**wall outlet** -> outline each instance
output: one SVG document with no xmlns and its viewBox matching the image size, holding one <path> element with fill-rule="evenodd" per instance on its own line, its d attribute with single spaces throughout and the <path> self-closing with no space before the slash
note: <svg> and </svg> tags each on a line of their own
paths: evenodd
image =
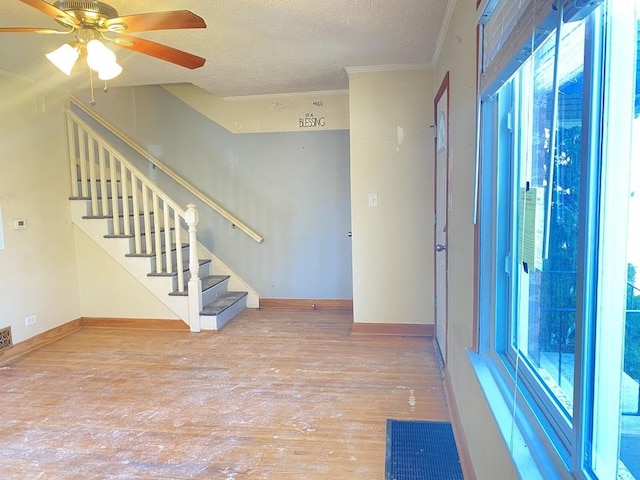
<svg viewBox="0 0 640 480">
<path fill-rule="evenodd" d="M 37 316 L 35 315 L 25 316 L 25 325 L 27 325 L 27 326 L 35 324 L 37 321 Z"/>
</svg>

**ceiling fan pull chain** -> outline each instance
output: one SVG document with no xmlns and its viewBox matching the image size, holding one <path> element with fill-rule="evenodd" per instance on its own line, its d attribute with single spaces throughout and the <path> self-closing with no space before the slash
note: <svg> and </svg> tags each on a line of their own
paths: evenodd
<svg viewBox="0 0 640 480">
<path fill-rule="evenodd" d="M 92 70 L 93 69 L 89 68 L 90 81 L 91 99 L 90 103 L 88 104 L 91 106 L 95 106 L 96 104 L 96 102 L 94 96 L 94 92 L 93 75 Z"/>
<path fill-rule="evenodd" d="M 108 89 L 107 80 L 104 80 L 104 86 L 103 90 L 106 95 L 108 93 Z"/>
</svg>

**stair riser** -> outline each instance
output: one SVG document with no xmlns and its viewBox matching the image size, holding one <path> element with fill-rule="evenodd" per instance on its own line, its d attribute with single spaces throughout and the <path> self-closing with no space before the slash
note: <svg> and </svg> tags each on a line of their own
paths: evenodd
<svg viewBox="0 0 640 480">
<path fill-rule="evenodd" d="M 120 233 L 124 233 L 125 229 L 125 221 L 128 222 L 129 227 L 132 235 L 134 233 L 136 220 L 138 223 L 141 233 L 146 233 L 144 216 L 140 214 L 138 215 L 131 215 L 126 220 L 122 217 L 117 217 L 118 224 L 120 229 Z M 156 225 L 156 215 L 150 213 L 149 217 L 150 231 L 153 232 L 156 230 L 162 230 L 164 226 L 161 216 L 158 220 L 158 225 Z M 112 218 L 109 222 L 109 234 L 114 234 L 114 224 L 113 226 L 114 219 Z"/>
<path fill-rule="evenodd" d="M 226 281 L 220 283 L 209 289 L 203 292 L 202 304 L 205 305 L 213 301 L 223 293 L 227 291 L 228 287 L 228 280 L 224 280 Z"/>
<path fill-rule="evenodd" d="M 210 263 L 200 266 L 198 274 L 201 278 L 210 274 Z M 172 290 L 178 290 L 178 279 L 177 275 L 172 277 Z M 185 291 L 187 288 L 188 281 L 190 277 L 189 271 L 184 272 L 185 284 Z"/>
<path fill-rule="evenodd" d="M 85 184 L 84 195 L 90 198 L 91 194 L 91 184 L 88 180 Z M 122 196 L 122 186 L 120 181 L 116 181 L 115 190 L 117 196 Z M 100 198 L 102 190 L 101 181 L 95 181 L 95 187 L 98 198 L 99 196 Z M 111 181 L 107 179 L 106 186 L 107 196 L 112 196 L 111 185 Z M 82 182 L 78 179 L 78 195 L 82 196 Z"/>
<path fill-rule="evenodd" d="M 146 253 L 146 236 L 143 232 L 141 235 L 141 243 L 142 253 Z M 165 235 L 163 230 L 160 235 L 160 239 L 161 249 L 164 250 L 165 244 Z M 135 253 L 135 238 L 130 238 L 130 253 Z M 155 248 L 155 237 L 153 234 L 151 237 L 152 247 L 152 252 Z M 170 238 L 173 244 L 175 240 L 174 235 L 174 231 L 171 229 Z M 183 245 L 188 248 L 184 243 Z"/>
<path fill-rule="evenodd" d="M 219 314 L 214 316 L 201 315 L 200 318 L 201 328 L 204 330 L 219 330 L 235 316 L 246 308 L 246 296 L 241 299 Z"/>
<path fill-rule="evenodd" d="M 107 199 L 107 206 L 106 211 L 103 207 L 101 198 L 98 195 L 97 204 L 97 211 L 93 212 L 92 208 L 92 204 L 91 200 L 87 201 L 87 209 L 88 215 L 103 216 L 111 216 L 113 211 L 113 200 L 110 198 Z M 116 199 L 117 205 L 117 211 L 121 214 L 124 210 L 124 206 L 125 200 L 121 197 Z M 133 212 L 133 200 L 130 196 L 126 201 L 129 212 Z"/>
<path fill-rule="evenodd" d="M 189 258 L 189 246 L 185 245 L 182 249 L 182 257 L 183 261 L 187 261 Z M 166 270 L 167 261 L 166 252 L 161 253 L 161 259 L 162 271 Z M 150 263 L 150 271 L 157 271 L 156 266 L 156 256 L 153 257 L 149 257 Z M 172 263 L 174 272 L 177 259 L 175 250 L 172 250 Z M 143 244 L 142 246 L 144 254 L 145 249 L 145 245 Z"/>
</svg>

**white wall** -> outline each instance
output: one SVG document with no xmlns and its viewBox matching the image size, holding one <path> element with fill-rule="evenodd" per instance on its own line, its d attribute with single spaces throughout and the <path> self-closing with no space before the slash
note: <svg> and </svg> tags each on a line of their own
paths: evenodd
<svg viewBox="0 0 640 480">
<path fill-rule="evenodd" d="M 430 127 L 432 123 L 433 83 L 432 72 L 427 70 L 412 70 L 370 73 L 351 73 L 349 77 L 350 91 L 351 155 L 351 185 L 353 241 L 353 283 L 354 321 L 364 323 L 400 323 L 433 324 L 433 133 Z M 378 207 L 369 207 L 369 194 L 377 194 Z"/>
<path fill-rule="evenodd" d="M 179 318 L 122 267 L 78 228 L 74 228 L 74 238 L 75 242 L 80 295 L 79 300 L 80 309 L 83 317 L 113 318 L 172 319 Z"/>
<path fill-rule="evenodd" d="M 0 327 L 12 326 L 14 344 L 80 317 L 79 295 L 74 247 L 73 228 L 70 219 L 68 199 L 69 193 L 69 171 L 65 139 L 66 135 L 63 107 L 66 96 L 59 93 L 45 92 L 27 80 L 0 73 L 0 95 L 2 102 L 0 109 L 0 202 L 2 209 L 5 248 L 0 251 Z M 41 105 L 46 106 L 46 112 L 35 113 L 33 94 L 40 95 Z M 11 220 L 20 218 L 26 221 L 27 229 L 14 231 Z M 37 324 L 25 326 L 27 315 L 37 315 Z"/>
<path fill-rule="evenodd" d="M 476 17 L 475 2 L 458 1 L 434 76 L 434 96 L 446 72 L 450 71 L 450 195 L 448 223 L 449 300 L 448 305 L 449 330 L 448 343 L 448 374 L 454 391 L 457 408 L 460 413 L 475 471 L 478 479 L 512 478 L 512 465 L 509 454 L 468 360 L 467 351 L 473 344 L 474 286 L 473 280 L 474 250 L 474 227 L 472 222 L 474 183 L 476 76 Z"/>
</svg>

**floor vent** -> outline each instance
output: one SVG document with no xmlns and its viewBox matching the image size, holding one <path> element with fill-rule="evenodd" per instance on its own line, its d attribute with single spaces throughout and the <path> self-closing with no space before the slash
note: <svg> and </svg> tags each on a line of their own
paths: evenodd
<svg viewBox="0 0 640 480">
<path fill-rule="evenodd" d="M 5 327 L 7 328 L 0 329 L 0 351 L 2 351 L 12 347 L 13 346 L 11 332 L 11 327 Z"/>
</svg>

